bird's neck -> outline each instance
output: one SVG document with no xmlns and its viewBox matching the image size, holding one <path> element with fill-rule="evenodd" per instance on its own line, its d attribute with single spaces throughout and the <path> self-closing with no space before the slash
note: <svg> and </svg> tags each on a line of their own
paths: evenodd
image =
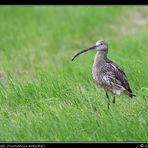
<svg viewBox="0 0 148 148">
<path fill-rule="evenodd" d="M 99 62 L 101 60 L 106 60 L 107 59 L 107 55 L 108 51 L 104 50 L 106 51 L 97 51 L 95 58 L 95 62 Z"/>
</svg>

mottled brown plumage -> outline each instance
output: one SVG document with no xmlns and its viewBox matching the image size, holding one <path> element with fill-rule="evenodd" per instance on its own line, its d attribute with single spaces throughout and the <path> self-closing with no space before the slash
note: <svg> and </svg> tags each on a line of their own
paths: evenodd
<svg viewBox="0 0 148 148">
<path fill-rule="evenodd" d="M 98 41 L 97 41 L 96 45 L 86 49 L 79 52 L 74 56 L 72 60 L 79 55 L 89 50 L 96 49 L 97 51 L 94 61 L 92 69 L 92 76 L 97 85 L 103 88 L 105 92 L 108 99 L 109 100 L 109 97 L 108 92 L 110 92 L 114 95 L 113 99 L 113 103 L 115 103 L 115 95 L 120 95 L 121 92 L 123 92 L 129 96 L 130 97 L 131 97 L 135 96 L 132 91 L 127 80 L 127 78 L 125 74 L 121 68 L 116 64 L 107 58 L 108 49 L 108 45 L 106 41 L 102 40 Z M 108 109 L 109 107 L 109 101 L 108 102 Z"/>
</svg>

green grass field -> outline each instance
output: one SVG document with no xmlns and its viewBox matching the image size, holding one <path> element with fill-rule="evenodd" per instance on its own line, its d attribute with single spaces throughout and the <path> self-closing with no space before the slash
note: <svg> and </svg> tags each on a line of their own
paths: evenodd
<svg viewBox="0 0 148 148">
<path fill-rule="evenodd" d="M 16 6 L 12 7 L 4 6 L 0 8 L 0 103 L 0 141 L 148 141 L 148 6 Z M 120 65 L 127 75 L 130 84 L 133 91 L 138 97 L 132 99 L 123 94 L 116 99 L 116 104 L 111 104 L 109 111 L 107 108 L 107 99 L 103 90 L 97 87 L 92 78 L 91 69 L 96 51 L 92 51 L 82 55 L 73 62 L 70 60 L 76 52 L 94 44 L 100 39 L 104 39 L 108 41 L 109 45 L 109 52 L 108 57 Z"/>
</svg>

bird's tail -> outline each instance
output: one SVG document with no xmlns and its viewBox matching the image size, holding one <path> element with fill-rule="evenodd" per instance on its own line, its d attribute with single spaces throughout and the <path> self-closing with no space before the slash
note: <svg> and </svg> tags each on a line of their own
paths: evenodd
<svg viewBox="0 0 148 148">
<path fill-rule="evenodd" d="M 132 97 L 136 97 L 136 96 L 131 90 L 130 88 L 130 90 L 126 90 L 124 91 L 128 96 L 132 98 Z"/>
<path fill-rule="evenodd" d="M 132 93 L 131 94 L 130 92 L 129 97 L 133 98 L 131 97 L 136 97 L 136 95 Z"/>
</svg>

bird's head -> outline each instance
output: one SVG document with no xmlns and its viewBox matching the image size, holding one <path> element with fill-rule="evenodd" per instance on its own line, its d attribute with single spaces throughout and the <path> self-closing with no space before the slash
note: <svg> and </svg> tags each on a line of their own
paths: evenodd
<svg viewBox="0 0 148 148">
<path fill-rule="evenodd" d="M 96 50 L 99 51 L 104 51 L 108 50 L 108 45 L 106 41 L 104 40 L 100 40 L 96 42 Z"/>
<path fill-rule="evenodd" d="M 77 53 L 75 55 L 72 59 L 72 61 L 79 55 L 90 50 L 96 49 L 96 51 L 103 51 L 107 52 L 108 50 L 108 45 L 106 41 L 104 40 L 100 40 L 96 42 L 96 44 L 90 47 L 80 51 Z"/>
</svg>

